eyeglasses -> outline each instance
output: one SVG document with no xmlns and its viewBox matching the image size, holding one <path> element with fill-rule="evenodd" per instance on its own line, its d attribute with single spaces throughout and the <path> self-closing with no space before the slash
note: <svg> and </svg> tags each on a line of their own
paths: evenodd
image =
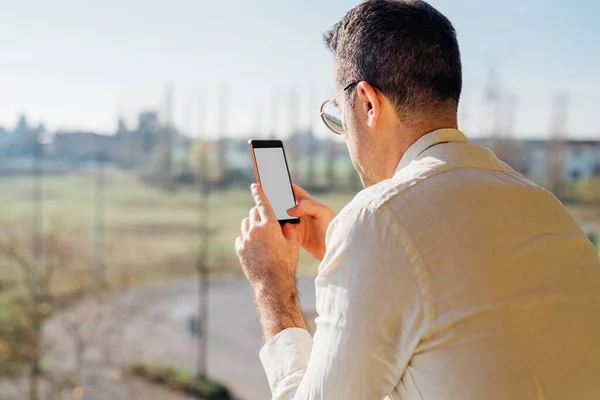
<svg viewBox="0 0 600 400">
<path fill-rule="evenodd" d="M 348 89 L 358 84 L 361 81 L 355 81 L 346 86 L 346 87 L 330 100 L 325 101 L 321 106 L 320 111 L 320 116 L 326 126 L 332 131 L 338 135 L 341 135 L 345 133 L 343 123 L 342 111 L 336 99 Z"/>
</svg>

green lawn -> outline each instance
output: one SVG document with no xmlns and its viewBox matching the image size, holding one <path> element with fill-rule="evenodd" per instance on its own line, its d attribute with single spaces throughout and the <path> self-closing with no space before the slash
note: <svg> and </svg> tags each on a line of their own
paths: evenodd
<svg viewBox="0 0 600 400">
<path fill-rule="evenodd" d="M 200 201 L 198 193 L 191 189 L 182 189 L 176 192 L 168 192 L 141 182 L 136 176 L 118 172 L 113 172 L 107 175 L 105 194 L 105 257 L 108 274 L 112 279 L 135 282 L 174 279 L 193 274 L 199 240 L 199 225 L 206 223 L 200 219 Z M 48 176 L 44 178 L 43 225 L 47 230 L 59 223 L 67 234 L 71 245 L 76 249 L 75 256 L 77 266 L 92 268 L 94 256 L 94 202 L 95 194 L 94 177 L 90 174 L 72 174 L 64 176 Z M 214 230 L 210 250 L 210 262 L 216 271 L 239 272 L 234 249 L 234 240 L 239 233 L 240 223 L 254 203 L 248 190 L 237 189 L 223 192 L 215 192 L 211 197 L 210 227 Z M 0 178 L 0 226 L 7 223 L 20 226 L 25 232 L 31 232 L 32 200 L 32 180 L 27 177 Z M 320 198 L 338 212 L 351 198 L 352 194 L 329 194 Z M 304 253 L 300 261 L 302 273 L 314 273 L 318 264 Z M 0 279 L 5 279 L 10 269 L 0 261 Z"/>
</svg>

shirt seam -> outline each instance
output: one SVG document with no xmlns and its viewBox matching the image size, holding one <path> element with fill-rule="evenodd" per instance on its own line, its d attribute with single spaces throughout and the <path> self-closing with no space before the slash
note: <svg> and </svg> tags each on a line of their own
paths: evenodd
<svg viewBox="0 0 600 400">
<path fill-rule="evenodd" d="M 432 279 L 426 264 L 421 253 L 414 240 L 406 228 L 400 223 L 399 219 L 392 210 L 388 210 L 394 218 L 384 218 L 386 224 L 389 230 L 395 234 L 395 238 L 402 246 L 411 266 L 412 271 L 416 279 L 422 302 L 422 309 L 425 321 L 425 329 L 421 336 L 421 340 L 426 339 L 430 336 L 433 330 L 436 313 L 434 302 L 434 298 L 431 286 Z M 381 214 L 385 211 L 378 208 L 377 213 Z"/>
<path fill-rule="evenodd" d="M 415 187 L 420 183 L 428 179 L 441 174 L 451 171 L 461 169 L 469 169 L 482 170 L 493 171 L 510 175 L 517 176 L 521 176 L 518 172 L 505 169 L 497 167 L 489 167 L 467 166 L 459 166 L 455 167 L 447 168 L 442 168 L 434 173 L 423 178 L 411 185 L 401 185 L 402 187 L 395 191 L 390 190 L 390 191 L 386 193 L 388 197 L 380 203 L 372 204 L 374 202 L 371 200 L 365 205 L 369 207 L 369 203 L 371 203 L 374 209 L 378 211 L 385 207 L 387 204 L 397 196 Z"/>
</svg>

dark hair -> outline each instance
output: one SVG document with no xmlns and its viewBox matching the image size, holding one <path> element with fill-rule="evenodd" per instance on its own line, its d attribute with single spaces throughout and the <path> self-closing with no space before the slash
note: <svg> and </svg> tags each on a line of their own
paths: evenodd
<svg viewBox="0 0 600 400">
<path fill-rule="evenodd" d="M 426 2 L 419 0 L 366 0 L 348 12 L 343 19 L 324 35 L 324 42 L 334 54 L 337 79 L 342 87 L 355 81 L 366 81 L 384 94 L 391 100 L 402 115 L 419 114 L 430 114 L 451 108 L 455 111 L 458 105 L 462 87 L 462 70 L 460 53 L 455 29 L 447 18 Z"/>
</svg>

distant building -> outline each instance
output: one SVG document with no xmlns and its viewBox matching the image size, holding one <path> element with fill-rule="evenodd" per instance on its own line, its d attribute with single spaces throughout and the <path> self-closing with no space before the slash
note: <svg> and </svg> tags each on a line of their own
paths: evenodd
<svg viewBox="0 0 600 400">
<path fill-rule="evenodd" d="M 28 135 L 29 133 L 29 129 L 26 117 L 25 115 L 21 115 L 19 118 L 17 125 L 12 133 L 18 136 L 24 135 Z"/>
<path fill-rule="evenodd" d="M 112 138 L 113 137 L 90 132 L 57 132 L 54 136 L 54 140 L 52 148 L 52 155 L 56 158 L 71 163 L 80 163 L 99 160 L 106 161 L 110 160 L 110 153 L 109 151 Z"/>
<path fill-rule="evenodd" d="M 600 140 L 564 140 L 557 144 L 547 140 L 541 139 L 525 140 L 481 138 L 472 141 L 487 147 L 499 153 L 494 147 L 510 147 L 514 151 L 510 156 L 511 160 L 505 160 L 514 168 L 536 182 L 543 184 L 548 181 L 549 161 L 551 157 L 551 146 L 557 146 L 559 161 L 562 166 L 561 177 L 565 182 L 573 182 L 591 180 L 600 176 Z M 506 146 L 508 141 L 512 142 L 510 146 Z"/>
<path fill-rule="evenodd" d="M 596 141 L 589 140 L 587 141 L 581 141 L 577 142 L 573 141 L 568 142 L 565 156 L 564 179 L 573 181 L 584 180 L 589 180 L 600 176 L 600 140 Z"/>
<path fill-rule="evenodd" d="M 36 151 L 40 149 L 39 137 L 42 132 L 38 129 L 29 126 L 25 115 L 21 115 L 15 128 L 12 132 L 6 132 L 3 139 L 1 140 L 5 155 L 12 158 L 17 157 L 27 157 L 33 155 Z"/>
<path fill-rule="evenodd" d="M 8 144 L 9 136 L 8 131 L 1 127 L 0 128 L 0 163 L 2 162 L 2 158 L 4 157 L 8 150 Z"/>
<path fill-rule="evenodd" d="M 154 111 L 147 111 L 139 114 L 138 119 L 138 127 L 135 133 L 140 136 L 142 149 L 145 154 L 151 153 L 155 147 L 159 131 L 159 122 L 158 113 Z"/>
<path fill-rule="evenodd" d="M 155 148 L 158 139 L 159 131 L 159 123 L 157 111 L 146 111 L 139 114 L 137 127 L 134 131 L 128 129 L 123 119 L 119 119 L 118 128 L 111 147 L 111 153 L 113 157 L 122 167 L 142 169 L 148 169 L 153 165 Z"/>
</svg>

